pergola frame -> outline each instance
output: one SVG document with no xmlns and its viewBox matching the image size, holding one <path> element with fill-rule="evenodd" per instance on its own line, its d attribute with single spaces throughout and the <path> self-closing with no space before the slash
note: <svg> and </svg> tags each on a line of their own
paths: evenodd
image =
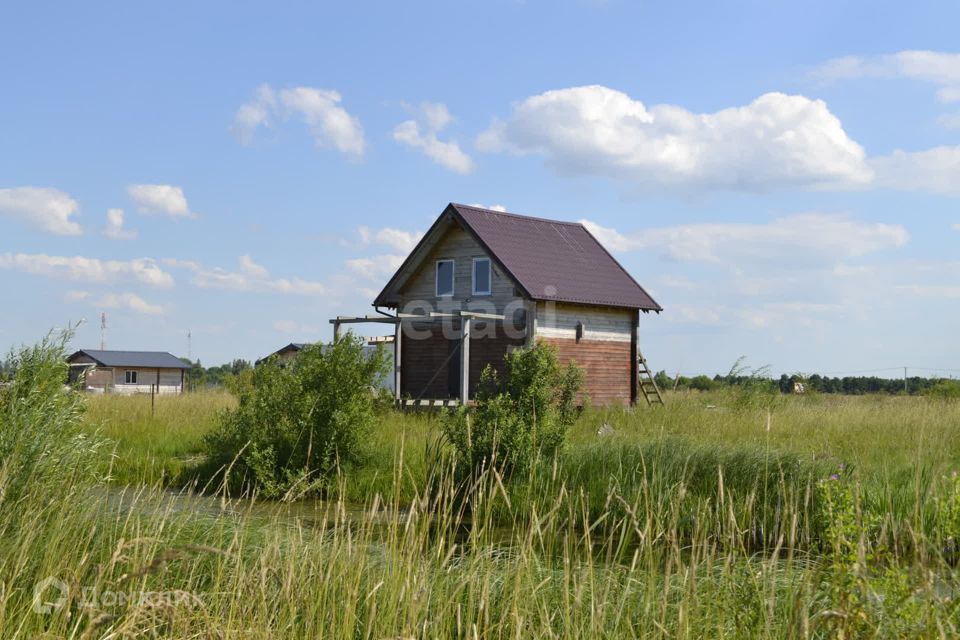
<svg viewBox="0 0 960 640">
<path fill-rule="evenodd" d="M 341 332 L 341 325 L 346 324 L 374 323 L 394 325 L 394 395 L 397 402 L 401 402 L 401 343 L 403 322 L 432 322 L 455 318 L 461 319 L 460 344 L 460 403 L 466 405 L 469 399 L 470 380 L 469 375 L 471 329 L 472 320 L 483 320 L 502 321 L 506 319 L 505 315 L 467 311 L 455 311 L 451 312 L 432 312 L 425 314 L 398 313 L 394 315 L 337 316 L 329 321 L 333 326 L 334 340 L 339 340 Z"/>
</svg>

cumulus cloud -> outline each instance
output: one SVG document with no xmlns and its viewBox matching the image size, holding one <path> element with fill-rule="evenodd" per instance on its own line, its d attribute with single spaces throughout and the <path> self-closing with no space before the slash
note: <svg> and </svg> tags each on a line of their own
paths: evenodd
<svg viewBox="0 0 960 640">
<path fill-rule="evenodd" d="M 117 240 L 125 240 L 134 239 L 138 236 L 136 231 L 128 230 L 124 228 L 124 213 L 122 209 L 116 208 L 108 209 L 106 216 L 107 220 L 107 224 L 103 232 L 106 237 Z"/>
<path fill-rule="evenodd" d="M 491 205 L 489 206 L 477 203 L 473 203 L 468 206 L 476 207 L 493 211 L 502 212 L 507 212 L 507 209 L 504 205 L 498 204 Z"/>
<path fill-rule="evenodd" d="M 78 256 L 53 256 L 44 254 L 2 253 L 0 257 L 0 269 L 8 269 L 63 280 L 99 283 L 136 282 L 156 287 L 171 287 L 175 284 L 173 277 L 161 269 L 154 260 L 147 258 L 136 259 L 127 261 L 103 260 Z"/>
<path fill-rule="evenodd" d="M 960 54 L 922 50 L 907 50 L 896 53 L 872 56 L 849 56 L 831 59 L 814 70 L 814 75 L 824 80 L 837 80 L 857 78 L 907 78 L 931 83 L 938 87 L 937 97 L 943 102 L 953 102 L 960 101 Z"/>
<path fill-rule="evenodd" d="M 178 186 L 158 184 L 138 184 L 129 186 L 127 190 L 129 195 L 137 204 L 141 213 L 149 215 L 155 214 L 168 216 L 174 218 L 190 218 L 196 216 L 190 210 L 182 188 Z"/>
<path fill-rule="evenodd" d="M 407 120 L 397 125 L 393 131 L 394 141 L 419 150 L 436 163 L 459 174 L 468 174 L 474 170 L 473 160 L 460 147 L 456 141 L 440 141 L 437 136 L 454 120 L 445 104 L 433 103 L 423 103 L 418 110 L 418 118 Z"/>
<path fill-rule="evenodd" d="M 379 255 L 377 256 L 351 259 L 346 262 L 346 266 L 351 272 L 369 279 L 378 280 L 382 280 L 393 275 L 407 257 L 404 255 Z"/>
<path fill-rule="evenodd" d="M 244 144 L 249 144 L 252 140 L 257 129 L 262 126 L 270 126 L 273 114 L 277 112 L 277 100 L 273 90 L 269 85 L 264 84 L 256 89 L 254 99 L 248 103 L 243 104 L 236 113 L 231 130 L 236 137 Z"/>
<path fill-rule="evenodd" d="M 76 302 L 87 301 L 96 308 L 123 309 L 146 315 L 161 315 L 166 312 L 162 306 L 149 303 L 141 297 L 132 293 L 109 293 L 95 298 L 90 292 L 73 290 L 67 293 L 64 299 L 68 302 Z"/>
<path fill-rule="evenodd" d="M 767 223 L 704 223 L 655 228 L 626 233 L 586 220 L 581 221 L 604 245 L 615 251 L 652 249 L 671 259 L 722 264 L 737 264 L 747 261 L 765 261 L 778 264 L 842 259 L 902 246 L 909 241 L 910 235 L 903 226 L 859 221 L 842 214 L 806 213 L 779 218 Z"/>
<path fill-rule="evenodd" d="M 778 187 L 848 187 L 868 184 L 873 178 L 862 147 L 847 135 L 840 122 L 823 101 L 779 93 L 766 93 L 747 105 L 704 114 L 694 113 L 674 104 L 649 106 L 617 90 L 595 85 L 549 91 L 518 102 L 507 120 L 497 121 L 478 137 L 477 144 L 484 151 L 542 155 L 550 167 L 561 173 L 603 175 L 627 181 L 632 184 L 762 191 Z"/>
<path fill-rule="evenodd" d="M 946 195 L 960 195 L 960 146 L 940 146 L 925 151 L 913 152 L 898 150 L 889 155 L 873 158 L 871 164 L 877 176 L 877 186 L 903 190 L 921 190 Z"/>
<path fill-rule="evenodd" d="M 231 271 L 216 267 L 207 267 L 197 262 L 174 259 L 164 259 L 163 263 L 172 267 L 183 268 L 193 272 L 191 283 L 200 288 L 209 289 L 219 289 L 242 292 L 276 293 L 298 295 L 320 295 L 327 292 L 327 288 L 323 283 L 297 278 L 273 278 L 267 268 L 257 263 L 248 255 L 243 255 L 238 260 L 239 266 L 237 271 Z"/>
<path fill-rule="evenodd" d="M 57 189 L 30 186 L 0 189 L 0 215 L 24 220 L 35 227 L 50 233 L 60 235 L 79 235 L 82 229 L 73 217 L 78 214 L 79 204 L 66 193 Z"/>
<path fill-rule="evenodd" d="M 263 126 L 271 126 L 275 118 L 298 117 L 307 125 L 316 145 L 321 148 L 333 148 L 356 159 L 363 156 L 366 144 L 363 129 L 358 119 L 350 114 L 341 106 L 342 96 L 336 91 L 307 87 L 296 87 L 275 91 L 268 83 L 258 87 L 252 100 L 241 106 L 235 116 L 231 129 L 240 142 L 251 143 L 257 129 Z"/>
<path fill-rule="evenodd" d="M 395 250 L 409 253 L 424 235 L 422 231 L 405 231 L 392 228 L 371 229 L 365 226 L 357 228 L 363 244 L 377 244 L 389 246 Z"/>
</svg>

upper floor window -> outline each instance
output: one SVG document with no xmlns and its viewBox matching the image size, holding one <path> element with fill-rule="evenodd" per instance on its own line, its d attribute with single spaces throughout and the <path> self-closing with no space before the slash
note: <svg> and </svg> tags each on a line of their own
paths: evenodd
<svg viewBox="0 0 960 640">
<path fill-rule="evenodd" d="M 137 384 L 137 371 L 133 370 L 129 370 L 125 372 L 125 384 Z"/>
<path fill-rule="evenodd" d="M 474 258 L 473 261 L 472 291 L 473 295 L 491 295 L 491 262 L 489 258 Z"/>
<path fill-rule="evenodd" d="M 454 260 L 439 260 L 436 264 L 436 296 L 452 296 L 454 293 Z"/>
</svg>

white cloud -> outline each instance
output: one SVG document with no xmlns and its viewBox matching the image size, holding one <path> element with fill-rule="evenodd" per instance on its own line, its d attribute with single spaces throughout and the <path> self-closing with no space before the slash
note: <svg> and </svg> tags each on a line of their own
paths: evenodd
<svg viewBox="0 0 960 640">
<path fill-rule="evenodd" d="M 736 264 L 743 261 L 765 261 L 773 263 L 798 262 L 811 262 L 860 256 L 880 250 L 902 246 L 909 241 L 910 235 L 903 226 L 859 221 L 842 214 L 806 213 L 779 218 L 767 223 L 700 223 L 648 229 L 626 234 L 610 228 L 606 228 L 588 220 L 581 221 L 605 246 L 616 251 L 652 249 L 674 260 L 729 264 Z"/>
<path fill-rule="evenodd" d="M 450 170 L 464 175 L 474 171 L 474 161 L 462 150 L 456 141 L 443 142 L 436 136 L 454 120 L 445 104 L 431 103 L 423 103 L 419 110 L 419 120 L 415 119 L 407 120 L 397 125 L 393 131 L 393 140 L 410 147 L 419 149 L 433 161 Z"/>
<path fill-rule="evenodd" d="M 25 220 L 34 226 L 47 232 L 59 235 L 77 235 L 82 232 L 78 223 L 72 219 L 78 212 L 80 205 L 68 195 L 59 189 L 35 187 L 17 187 L 15 188 L 0 189 L 0 216 L 4 215 Z"/>
<path fill-rule="evenodd" d="M 952 225 L 952 228 L 956 231 L 960 232 L 960 223 Z"/>
<path fill-rule="evenodd" d="M 366 226 L 362 226 L 357 229 L 363 244 L 379 244 L 389 246 L 395 250 L 409 253 L 415 246 L 423 236 L 423 232 L 417 231 L 413 232 L 400 230 L 391 228 L 384 228 L 372 230 Z"/>
<path fill-rule="evenodd" d="M 96 306 L 108 308 L 120 308 L 148 315 L 161 315 L 165 312 L 162 306 L 149 303 L 139 296 L 131 293 L 122 293 L 118 294 L 107 294 L 103 296 L 96 301 Z"/>
<path fill-rule="evenodd" d="M 956 112 L 954 113 L 944 114 L 938 117 L 937 122 L 943 127 L 949 129 L 960 129 L 960 112 Z"/>
<path fill-rule="evenodd" d="M 95 299 L 88 291 L 69 291 L 64 298 L 68 302 L 77 302 L 86 301 L 96 308 L 123 309 L 146 315 L 161 315 L 165 313 L 164 307 L 148 302 L 138 295 L 131 293 L 107 293 Z"/>
<path fill-rule="evenodd" d="M 548 165 L 561 173 L 603 175 L 642 185 L 749 190 L 764 190 L 777 187 L 848 187 L 868 184 L 873 178 L 862 147 L 846 135 L 839 119 L 831 113 L 824 102 L 797 95 L 766 93 L 747 105 L 699 115 L 675 105 L 657 105 L 650 108 L 620 91 L 597 85 L 554 90 L 528 98 L 515 105 L 507 121 L 497 121 L 477 138 L 478 146 L 484 150 L 543 155 Z"/>
<path fill-rule="evenodd" d="M 814 70 L 814 75 L 825 80 L 837 80 L 868 77 L 879 78 L 907 78 L 928 82 L 939 87 L 937 95 L 942 102 L 953 102 L 960 101 L 960 54 L 920 50 L 906 50 L 892 54 L 872 56 L 847 56 L 830 60 Z"/>
<path fill-rule="evenodd" d="M 346 262 L 346 265 L 349 270 L 357 274 L 370 279 L 380 280 L 391 277 L 404 261 L 406 257 L 405 255 L 380 255 L 367 258 L 361 258 L 351 259 Z"/>
<path fill-rule="evenodd" d="M 138 204 L 140 212 L 144 214 L 155 214 L 164 215 L 174 218 L 185 218 L 196 217 L 190 210 L 182 188 L 178 186 L 157 184 L 140 184 L 129 186 L 127 190 L 131 198 Z"/>
<path fill-rule="evenodd" d="M 108 210 L 106 214 L 107 220 L 107 224 L 103 232 L 106 237 L 117 240 L 127 240 L 137 238 L 137 232 L 124 229 L 124 213 L 122 209 L 117 208 L 113 208 Z"/>
<path fill-rule="evenodd" d="M 188 269 L 193 272 L 192 283 L 199 288 L 212 289 L 220 289 L 241 292 L 253 292 L 301 295 L 321 295 L 329 290 L 323 283 L 296 278 L 272 278 L 267 268 L 254 262 L 250 256 L 244 255 L 238 259 L 239 271 L 230 271 L 217 267 L 210 268 L 196 262 L 174 259 L 164 259 L 163 263 L 169 266 Z"/>
<path fill-rule="evenodd" d="M 270 85 L 264 84 L 257 89 L 253 100 L 241 106 L 236 115 L 231 129 L 241 142 L 249 143 L 260 126 L 269 126 L 274 116 L 288 117 L 297 116 L 306 123 L 317 146 L 323 148 L 332 147 L 343 153 L 358 158 L 363 156 L 366 144 L 363 129 L 358 119 L 350 114 L 341 106 L 342 98 L 338 92 L 310 87 L 298 87 L 274 91 Z"/>
<path fill-rule="evenodd" d="M 502 212 L 507 212 L 507 209 L 504 205 L 498 204 L 488 206 L 481 204 L 477 203 L 473 203 L 468 206 L 476 207 L 493 211 Z"/>
<path fill-rule="evenodd" d="M 940 146 L 925 151 L 913 152 L 898 150 L 889 155 L 870 159 L 877 176 L 877 186 L 905 190 L 920 190 L 947 195 L 960 195 L 960 146 Z"/>
<path fill-rule="evenodd" d="M 277 109 L 277 99 L 270 85 L 264 84 L 257 88 L 254 99 L 250 102 L 242 105 L 235 115 L 234 123 L 231 130 L 240 141 L 246 144 L 251 142 L 256 131 L 261 126 L 270 126 L 271 116 Z"/>
<path fill-rule="evenodd" d="M 40 275 L 62 280 L 79 281 L 96 283 L 137 282 L 157 287 L 171 287 L 175 284 L 172 276 L 160 268 L 154 260 L 147 258 L 136 259 L 127 261 L 102 260 L 78 256 L 52 256 L 44 254 L 2 253 L 0 257 L 0 269 L 11 269 L 35 275 Z"/>
</svg>

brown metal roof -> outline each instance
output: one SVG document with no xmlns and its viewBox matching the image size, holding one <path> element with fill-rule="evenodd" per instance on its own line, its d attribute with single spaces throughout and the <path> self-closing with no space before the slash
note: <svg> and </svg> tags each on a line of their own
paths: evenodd
<svg viewBox="0 0 960 640">
<path fill-rule="evenodd" d="M 473 235 L 530 299 L 632 308 L 658 312 L 663 310 L 582 224 L 531 217 L 451 203 L 380 294 L 374 304 L 389 305 L 393 286 L 402 286 L 403 274 L 409 272 L 422 246 L 443 229 L 441 221 L 450 215 Z"/>
</svg>

